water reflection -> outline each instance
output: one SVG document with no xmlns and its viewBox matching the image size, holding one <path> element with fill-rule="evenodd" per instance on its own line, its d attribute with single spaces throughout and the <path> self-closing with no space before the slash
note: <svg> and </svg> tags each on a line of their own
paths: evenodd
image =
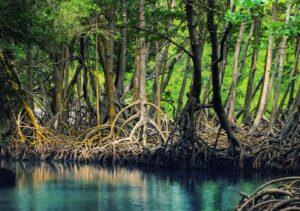
<svg viewBox="0 0 300 211">
<path fill-rule="evenodd" d="M 11 169 L 16 173 L 18 182 L 16 187 L 2 190 L 0 190 L 0 210 L 232 210 L 238 203 L 240 198 L 239 191 L 250 193 L 263 182 L 275 177 L 273 176 L 263 176 L 259 174 L 247 174 L 233 175 L 232 172 L 228 173 L 207 173 L 198 171 L 154 170 L 143 170 L 135 168 L 109 167 L 102 167 L 94 165 L 65 164 L 38 162 L 10 162 L 0 161 L 0 167 L 6 167 Z"/>
</svg>

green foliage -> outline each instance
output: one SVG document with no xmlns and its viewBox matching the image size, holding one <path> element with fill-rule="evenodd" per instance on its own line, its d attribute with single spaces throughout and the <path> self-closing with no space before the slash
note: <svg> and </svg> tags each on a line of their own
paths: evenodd
<svg viewBox="0 0 300 211">
<path fill-rule="evenodd" d="M 58 12 L 58 16 L 55 18 L 54 27 L 58 29 L 59 30 L 58 32 L 69 39 L 75 36 L 79 36 L 80 35 L 85 34 L 91 29 L 90 24 L 88 20 L 92 14 L 99 12 L 99 9 L 95 3 L 94 4 L 92 0 L 69 0 L 71 1 L 66 1 L 61 3 L 60 8 Z"/>
<path fill-rule="evenodd" d="M 250 21 L 251 21 L 252 18 L 256 16 L 261 16 L 261 10 L 264 5 L 264 1 L 262 0 L 246 0 L 240 1 L 242 0 L 236 0 L 235 3 L 236 8 L 234 12 L 229 10 L 226 11 L 225 16 L 225 20 L 229 21 L 234 24 L 240 24 L 241 22 Z"/>
<path fill-rule="evenodd" d="M 0 0 L 0 40 L 1 47 L 15 54 L 16 65 L 23 71 L 18 71 L 22 84 L 26 83 L 24 63 L 23 45 L 31 44 L 38 48 L 44 58 L 45 67 L 39 72 L 35 70 L 35 77 L 42 75 L 51 75 L 53 62 L 48 56 L 60 51 L 62 44 L 67 43 L 70 47 L 73 54 L 77 57 L 78 45 L 77 40 L 78 36 L 89 36 L 89 42 L 90 60 L 94 62 L 95 33 L 113 37 L 115 41 L 114 58 L 115 63 L 114 70 L 118 68 L 117 62 L 120 39 L 120 31 L 123 27 L 127 27 L 127 43 L 126 54 L 127 58 L 125 80 L 126 85 L 130 84 L 133 76 L 136 47 L 136 39 L 141 33 L 134 28 L 138 26 L 138 0 L 127 0 L 128 21 L 127 25 L 122 25 L 120 1 L 110 0 L 49 0 L 45 1 L 27 0 Z M 277 46 L 283 35 L 288 37 L 287 53 L 282 81 L 284 85 L 289 84 L 289 74 L 292 68 L 295 39 L 299 34 L 300 28 L 300 15 L 295 15 L 295 5 L 294 5 L 289 23 L 285 25 L 285 16 L 288 0 L 279 0 L 276 22 L 270 23 L 272 7 L 275 1 L 267 0 L 234 0 L 236 8 L 234 12 L 227 10 L 226 1 L 218 1 L 218 11 L 216 18 L 219 28 L 219 34 L 223 31 L 225 22 L 230 21 L 234 26 L 231 32 L 231 38 L 228 42 L 229 50 L 223 85 L 221 91 L 223 102 L 227 99 L 231 84 L 232 65 L 237 32 L 241 22 L 246 22 L 245 35 L 249 32 L 250 24 L 256 16 L 262 18 L 262 25 L 260 36 L 259 56 L 255 78 L 255 86 L 264 73 L 265 59 L 268 37 L 270 33 L 275 37 L 275 46 Z M 152 0 L 146 2 L 145 14 L 146 18 L 146 28 L 148 32 L 143 33 L 150 44 L 150 54 L 148 60 L 148 74 L 153 69 L 156 53 L 153 42 L 163 43 L 165 40 L 163 36 L 167 37 L 186 49 L 189 49 L 188 33 L 186 23 L 184 6 L 182 1 L 176 1 L 176 5 L 171 11 L 166 1 Z M 170 117 L 173 113 L 173 107 L 177 108 L 179 94 L 184 72 L 186 55 L 175 66 L 170 82 L 162 96 L 162 108 Z M 208 36 L 204 29 L 206 28 L 206 7 L 201 4 L 195 4 L 197 18 L 195 20 L 200 29 L 197 33 L 201 33 L 205 42 L 202 63 L 202 87 L 206 86 L 211 76 L 210 63 L 210 46 Z M 248 56 L 239 81 L 237 89 L 236 110 L 242 109 L 246 92 L 252 52 L 254 47 L 252 41 L 248 50 Z M 108 22 L 110 18 L 115 18 L 115 27 L 114 31 L 108 31 L 107 23 L 103 23 L 97 31 L 95 27 L 96 17 L 105 17 Z M 153 81 L 148 80 L 147 85 L 148 100 L 152 100 Z M 180 51 L 172 44 L 168 55 L 169 59 Z M 184 97 L 184 103 L 187 99 L 186 94 L 190 88 L 192 73 L 189 74 Z M 46 86 L 53 88 L 53 77 L 49 76 Z M 259 91 L 253 100 L 252 109 L 256 106 L 259 99 Z M 103 94 L 105 84 L 102 71 L 100 81 Z M 72 65 L 70 69 L 75 69 L 78 63 L 71 60 Z M 1 88 L 7 91 L 7 96 L 11 90 L 3 84 Z M 125 98 L 130 101 L 131 91 Z M 297 83 L 299 82 L 299 76 L 295 76 Z M 72 70 L 70 77 L 75 74 Z M 226 9 L 225 19 L 223 15 Z M 277 71 L 274 67 L 271 71 Z M 171 27 L 166 27 L 171 23 Z"/>
<path fill-rule="evenodd" d="M 15 1 L 0 0 L 0 38 L 5 39 L 17 41 L 24 41 L 28 42 L 33 39 L 31 31 L 34 26 L 35 10 L 35 0 L 13 0 Z"/>
</svg>

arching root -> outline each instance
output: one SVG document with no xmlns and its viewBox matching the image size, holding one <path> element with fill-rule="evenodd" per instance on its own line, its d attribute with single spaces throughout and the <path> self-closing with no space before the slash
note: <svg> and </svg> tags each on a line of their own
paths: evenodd
<svg viewBox="0 0 300 211">
<path fill-rule="evenodd" d="M 239 211 L 258 210 L 256 211 L 265 210 L 300 210 L 300 200 L 299 196 L 300 192 L 300 177 L 287 177 L 271 181 L 259 187 L 254 193 L 249 196 L 243 193 L 243 197 L 237 209 Z"/>
</svg>

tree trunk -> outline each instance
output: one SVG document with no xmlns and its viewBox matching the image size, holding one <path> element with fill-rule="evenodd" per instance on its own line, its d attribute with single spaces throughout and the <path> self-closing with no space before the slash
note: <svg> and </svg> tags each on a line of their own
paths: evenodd
<svg viewBox="0 0 300 211">
<path fill-rule="evenodd" d="M 133 97 L 132 102 L 134 102 L 138 100 L 139 98 L 139 81 L 140 75 L 139 77 L 140 71 L 140 66 L 141 60 L 140 55 L 141 50 L 139 45 L 137 45 L 136 49 L 136 53 L 134 65 L 136 67 L 134 67 L 133 84 Z"/>
<path fill-rule="evenodd" d="M 64 78 L 64 74 L 63 61 L 62 63 L 63 58 L 63 54 L 62 52 L 55 54 L 55 61 L 56 63 L 53 68 L 54 68 L 55 89 L 55 101 L 54 114 L 57 114 L 61 112 L 63 107 L 63 92 Z M 60 50 L 63 51 L 63 49 L 61 46 Z"/>
<path fill-rule="evenodd" d="M 193 0 L 186 0 L 186 15 L 190 41 L 191 49 L 193 57 L 192 58 L 194 71 L 193 72 L 193 78 L 192 87 L 190 95 L 191 98 L 194 98 L 195 102 L 199 103 L 199 97 L 200 97 L 202 81 L 201 74 L 201 50 L 200 50 L 202 46 L 201 45 L 198 37 L 196 33 L 196 24 L 194 11 L 193 6 L 194 3 Z"/>
<path fill-rule="evenodd" d="M 147 47 L 144 35 L 140 35 L 137 41 L 138 42 L 139 56 L 138 54 L 139 60 L 139 68 L 138 66 L 139 74 L 139 89 L 140 111 L 140 120 L 138 124 L 136 126 L 142 125 L 143 129 L 142 136 L 143 143 L 145 147 L 147 140 L 147 133 L 146 135 L 148 118 L 147 116 L 146 101 L 147 103 L 146 86 L 146 77 L 147 63 L 148 47 Z M 139 3 L 139 28 L 144 30 L 145 26 L 145 0 L 140 0 Z"/>
<path fill-rule="evenodd" d="M 300 55 L 300 34 L 298 34 L 297 39 L 297 46 L 295 52 L 294 62 L 293 69 L 291 73 L 290 78 L 291 83 L 288 83 L 287 87 L 287 91 L 290 84 L 291 88 L 290 95 L 289 97 L 288 104 L 286 109 L 289 113 L 290 109 L 291 105 L 292 106 L 294 98 L 295 83 L 296 81 L 295 77 L 299 74 L 298 68 Z M 283 104 L 282 105 L 280 108 L 282 108 Z M 284 99 L 282 102 L 284 103 Z"/>
<path fill-rule="evenodd" d="M 289 115 L 291 116 L 293 113 L 300 109 L 300 86 L 299 84 L 296 97 L 293 104 L 292 109 Z"/>
<path fill-rule="evenodd" d="M 287 84 L 285 88 L 284 94 L 278 108 L 278 112 L 282 111 L 283 108 L 286 100 L 289 94 L 289 96 L 288 103 L 284 112 L 283 111 L 283 115 L 288 115 L 293 104 L 294 99 L 295 85 L 296 80 L 295 78 L 298 73 L 298 69 L 300 50 L 300 34 L 298 34 L 296 40 L 296 46 L 294 56 L 294 61 L 292 70 L 290 73 L 289 79 Z M 299 7 L 297 6 L 296 5 L 296 10 L 294 14 L 294 16 L 297 16 L 299 11 Z"/>
<path fill-rule="evenodd" d="M 211 57 L 212 58 L 211 65 L 212 74 L 213 92 L 213 103 L 214 109 L 217 114 L 222 128 L 224 128 L 227 134 L 229 143 L 228 152 L 231 156 L 235 156 L 237 152 L 236 146 L 240 145 L 231 127 L 231 123 L 228 119 L 224 109 L 222 105 L 222 101 L 220 93 L 219 65 L 219 62 L 223 59 L 222 56 L 224 45 L 226 37 L 228 34 L 229 30 L 226 30 L 227 34 L 225 33 L 221 42 L 221 46 L 220 53 L 221 51 L 221 56 L 219 59 L 218 53 L 217 28 L 214 22 L 214 12 L 215 8 L 214 4 L 214 0 L 209 0 L 208 5 L 209 9 L 207 15 L 207 27 L 210 34 L 212 54 Z"/>
<path fill-rule="evenodd" d="M 86 99 L 85 90 L 86 84 L 85 80 L 86 76 L 85 63 L 84 64 L 85 57 L 84 59 L 85 53 L 85 42 L 84 37 L 80 37 L 79 40 L 79 61 L 80 65 L 79 65 L 81 69 L 80 70 L 80 74 L 78 78 L 77 85 L 78 91 L 77 89 L 78 95 L 78 127 L 82 126 L 81 122 L 82 120 L 82 105 L 81 98 L 82 96 L 84 101 Z M 82 71 L 83 70 L 85 71 Z"/>
<path fill-rule="evenodd" d="M 115 89 L 113 79 L 113 52 L 114 42 L 113 37 L 106 37 L 102 39 L 104 39 L 105 59 L 105 72 L 104 70 L 105 78 L 106 90 L 108 98 L 108 110 L 109 122 L 111 123 L 113 122 L 116 115 L 115 104 Z M 112 19 L 110 20 L 109 21 L 109 27 L 112 31 L 114 28 L 114 20 Z"/>
<path fill-rule="evenodd" d="M 230 91 L 229 105 L 228 118 L 232 123 L 235 122 L 234 115 L 234 110 L 236 94 L 237 85 L 238 77 L 238 73 L 239 75 L 238 69 L 239 57 L 243 40 L 243 36 L 246 25 L 246 23 L 244 22 L 242 22 L 240 27 L 236 45 L 235 49 L 233 65 L 232 76 L 231 93 Z"/>
<path fill-rule="evenodd" d="M 249 119 L 249 112 L 250 112 L 252 97 L 251 99 L 252 94 L 254 81 L 257 63 L 258 55 L 259 51 L 260 35 L 261 22 L 260 17 L 256 17 L 255 19 L 254 26 L 254 34 L 253 51 L 251 65 L 248 80 L 246 94 L 243 111 L 243 124 L 248 123 Z"/>
<path fill-rule="evenodd" d="M 271 118 L 269 128 L 269 132 L 272 134 L 274 134 L 275 121 L 276 121 L 278 114 L 278 106 L 279 96 L 283 71 L 285 55 L 285 51 L 287 39 L 287 36 L 284 35 L 281 40 L 278 51 L 279 51 L 279 57 L 278 74 L 276 79 L 275 77 L 274 96 L 272 110 Z M 290 0 L 288 7 L 287 7 L 285 24 L 287 25 L 289 21 L 291 11 L 292 3 Z"/>
<path fill-rule="evenodd" d="M 37 73 L 39 87 L 42 94 L 43 102 L 43 107 L 45 114 L 43 117 L 45 122 L 50 119 L 54 117 L 51 107 L 47 98 L 48 98 L 48 96 L 45 88 L 43 83 L 43 74 L 42 70 L 38 68 L 37 70 L 38 74 Z M 39 64 L 39 52 L 37 48 L 35 50 L 34 60 L 35 66 L 38 66 Z"/>
<path fill-rule="evenodd" d="M 81 100 L 82 92 L 81 94 L 82 86 L 82 71 L 81 73 L 82 66 L 80 63 L 78 68 L 81 68 L 77 71 L 79 71 L 77 78 L 76 85 L 77 83 L 77 108 L 76 117 L 76 121 L 75 125 L 80 129 L 81 116 L 82 107 Z"/>
<path fill-rule="evenodd" d="M 191 57 L 187 56 L 185 69 L 184 70 L 184 74 L 181 87 L 178 99 L 178 106 L 176 116 L 176 118 L 180 118 L 179 117 L 182 111 L 183 102 L 184 94 L 186 89 L 186 85 L 188 76 L 188 73 L 190 69 L 190 58 Z"/>
<path fill-rule="evenodd" d="M 28 103 L 29 107 L 34 111 L 34 105 L 33 88 L 33 76 L 31 64 L 32 60 L 32 54 L 31 47 L 30 45 L 26 45 L 25 50 L 25 56 L 26 74 L 26 87 Z"/>
<path fill-rule="evenodd" d="M 245 65 L 248 54 L 248 50 L 251 40 L 251 39 L 253 35 L 255 25 L 255 21 L 253 20 L 250 27 L 249 33 L 245 41 L 244 47 L 241 53 L 238 73 L 239 73 L 238 82 L 241 77 L 240 77 L 242 74 L 243 69 Z"/>
<path fill-rule="evenodd" d="M 126 68 L 126 56 L 127 36 L 127 31 L 126 27 L 127 23 L 127 13 L 126 0 L 121 0 L 122 12 L 122 23 L 124 26 L 121 30 L 121 39 L 120 44 L 119 57 L 118 72 L 116 80 L 116 99 L 121 99 L 124 93 L 124 80 Z"/>
<path fill-rule="evenodd" d="M 67 94 L 67 90 L 69 82 L 69 65 L 70 51 L 67 45 L 64 45 L 64 56 L 67 60 L 63 63 L 65 64 L 64 67 L 64 83 L 63 87 L 64 85 L 63 99 L 65 99 Z"/>
<path fill-rule="evenodd" d="M 192 82 L 191 89 L 188 96 L 188 100 L 185 107 L 186 115 L 186 122 L 183 136 L 183 140 L 191 141 L 195 141 L 196 137 L 195 130 L 195 122 L 194 113 L 200 103 L 200 99 L 202 81 L 201 74 L 202 69 L 201 58 L 201 48 L 203 48 L 203 43 L 198 36 L 196 32 L 197 31 L 197 27 L 195 19 L 195 15 L 194 6 L 195 2 L 192 0 L 186 0 L 185 4 L 186 12 L 187 25 L 189 34 L 190 46 L 192 52 L 193 72 L 193 78 Z"/>
<path fill-rule="evenodd" d="M 164 62 L 164 64 L 162 68 L 163 69 L 167 70 L 168 71 L 166 77 L 165 76 L 164 70 L 162 75 L 161 90 L 162 94 L 168 85 L 172 75 L 174 68 L 175 64 L 180 60 L 183 54 L 179 54 L 174 57 L 176 58 L 173 58 L 171 62 L 167 65 L 167 68 Z"/>
<path fill-rule="evenodd" d="M 222 86 L 223 81 L 225 73 L 226 66 L 227 64 L 227 60 L 229 49 L 230 46 L 228 45 L 230 44 L 229 42 L 231 39 L 231 34 L 230 31 L 226 38 L 226 42 L 224 44 L 224 48 L 222 54 L 223 54 L 223 58 L 221 62 L 220 63 L 219 73 L 220 85 Z M 234 0 L 229 0 L 229 8 L 228 6 L 229 11 L 234 12 L 235 10 Z M 229 24 L 228 20 L 227 22 L 226 20 L 224 28 L 228 28 Z"/>
<path fill-rule="evenodd" d="M 155 80 L 154 84 L 155 88 L 155 103 L 158 108 L 162 107 L 161 106 L 161 96 L 162 92 L 161 87 L 161 81 L 160 74 L 165 63 L 168 55 L 169 44 L 166 44 L 161 51 L 162 52 L 157 53 L 155 67 Z M 156 120 L 158 128 L 162 127 L 161 126 L 161 114 L 160 110 L 156 109 Z M 157 41 L 156 44 L 156 49 L 158 50 L 159 47 Z"/>
<path fill-rule="evenodd" d="M 82 37 L 80 38 L 81 46 L 81 55 L 80 53 L 83 70 L 83 95 L 86 105 L 88 109 L 88 112 L 92 114 L 92 115 L 95 113 L 91 101 L 89 97 L 89 87 L 90 83 L 89 78 L 91 77 L 88 77 L 90 72 L 89 57 L 89 50 L 88 52 L 89 46 L 89 37 Z M 90 121 L 91 121 L 91 118 L 89 118 Z M 89 123 L 91 124 L 91 122 Z"/>
<path fill-rule="evenodd" d="M 96 89 L 96 109 L 97 123 L 97 127 L 100 127 L 101 122 L 100 111 L 100 98 L 99 81 L 100 77 L 99 76 L 99 52 L 98 47 L 99 49 L 98 43 L 99 45 L 98 36 L 96 33 L 95 40 L 96 40 L 95 45 L 95 58 L 96 56 L 95 63 L 95 71 Z M 98 21 L 97 19 L 96 25 L 96 29 L 98 29 Z"/>
<path fill-rule="evenodd" d="M 270 32 L 268 40 L 268 45 L 266 55 L 266 60 L 264 76 L 264 80 L 261 97 L 260 102 L 256 116 L 252 127 L 250 131 L 251 134 L 253 134 L 257 129 L 260 123 L 266 108 L 266 105 L 268 100 L 267 98 L 269 89 L 270 73 L 272 64 L 272 60 L 273 52 L 272 54 L 273 48 L 273 41 L 274 39 L 272 33 Z M 275 20 L 276 14 L 276 9 L 278 1 L 279 0 L 277 0 L 273 3 L 272 10 L 272 15 L 271 20 L 272 24 Z"/>
</svg>

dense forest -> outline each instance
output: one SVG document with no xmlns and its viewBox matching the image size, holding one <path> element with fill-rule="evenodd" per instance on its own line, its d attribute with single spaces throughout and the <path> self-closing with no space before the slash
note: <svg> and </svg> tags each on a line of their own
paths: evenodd
<svg viewBox="0 0 300 211">
<path fill-rule="evenodd" d="M 181 1 L 177 0 L 62 0 L 41 1 L 29 0 L 0 0 L 0 31 L 0 140 L 1 156 L 19 159 L 92 160 L 144 163 L 157 166 L 188 166 L 192 167 L 227 166 L 242 168 L 299 169 L 299 120 L 300 92 L 299 69 L 300 39 L 299 29 L 300 25 L 299 4 L 298 0 L 238 0 L 234 1 L 194 0 Z"/>
<path fill-rule="evenodd" d="M 117 207 L 157 209 L 160 203 L 167 209 L 198 210 L 206 206 L 205 210 L 234 208 L 232 193 L 242 187 L 247 193 L 242 192 L 237 210 L 300 210 L 300 178 L 296 176 L 276 179 L 259 186 L 266 180 L 248 182 L 240 176 L 240 185 L 218 180 L 221 170 L 229 172 L 231 180 L 237 172 L 279 172 L 297 173 L 300 169 L 300 75 L 299 68 L 300 46 L 300 0 L 294 0 L 0 0 L 0 186 L 15 186 L 18 179 L 19 189 L 0 190 L 0 209 L 35 209 L 39 206 L 65 210 L 75 205 L 84 210 Z M 214 181 L 207 181 L 206 170 L 214 172 Z M 159 171 L 143 170 L 130 169 L 136 166 L 151 168 Z M 189 173 L 175 172 L 170 168 L 184 168 Z M 113 169 L 110 164 L 118 164 L 129 169 Z M 36 204 L 25 202 L 32 195 Z M 64 201 L 70 190 L 72 196 L 68 202 Z M 99 194 L 99 190 L 112 195 Z M 104 169 L 92 165 L 104 165 Z M 46 202 L 40 197 L 47 196 Z"/>
</svg>

